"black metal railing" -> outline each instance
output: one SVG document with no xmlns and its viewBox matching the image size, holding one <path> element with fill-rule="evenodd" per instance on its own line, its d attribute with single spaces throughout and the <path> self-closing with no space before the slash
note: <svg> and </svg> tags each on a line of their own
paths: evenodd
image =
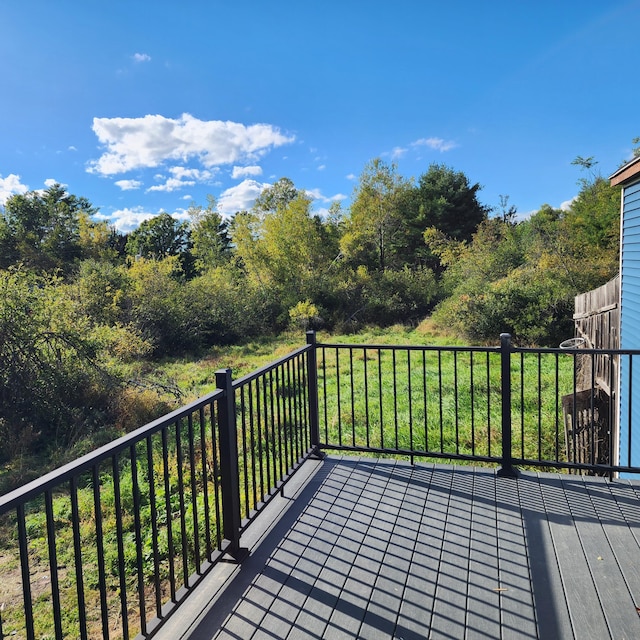
<svg viewBox="0 0 640 640">
<path fill-rule="evenodd" d="M 634 437 L 635 412 L 634 395 L 640 392 L 640 378 L 633 373 L 640 351 L 620 350 L 519 348 L 512 344 L 510 335 L 502 334 L 499 347 L 334 344 L 316 343 L 318 368 L 319 443 L 320 449 L 365 452 L 385 456 L 393 455 L 499 464 L 501 474 L 514 475 L 516 466 L 588 472 L 611 476 L 617 473 L 640 473 L 640 433 Z"/>
<path fill-rule="evenodd" d="M 0 637 L 44 638 L 126 638 L 150 636 L 219 559 L 227 554 L 239 560 L 244 553 L 240 543 L 241 532 L 311 453 L 308 424 L 308 347 L 304 347 L 243 379 L 232 381 L 230 369 L 216 372 L 218 390 L 0 498 L 0 594 Z"/>
<path fill-rule="evenodd" d="M 318 343 L 313 332 L 307 333 L 307 345 L 237 381 L 227 368 L 216 373 L 216 391 L 0 498 L 0 637 L 111 638 L 150 637 L 214 564 L 227 554 L 239 562 L 243 556 L 241 533 L 308 457 L 329 450 L 500 465 L 502 475 L 517 475 L 517 466 L 607 474 L 640 473 L 638 437 L 634 437 L 636 379 L 633 365 L 640 352 L 579 349 L 518 349 L 504 333 L 497 347 L 402 346 Z"/>
</svg>

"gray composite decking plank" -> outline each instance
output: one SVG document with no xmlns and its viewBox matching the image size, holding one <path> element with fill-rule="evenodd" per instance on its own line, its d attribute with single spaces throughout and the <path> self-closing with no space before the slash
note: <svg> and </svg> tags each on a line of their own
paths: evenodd
<svg viewBox="0 0 640 640">
<path fill-rule="evenodd" d="M 315 535 L 328 509 L 337 499 L 345 494 L 339 491 L 339 481 L 330 478 L 320 486 L 314 497 L 314 501 L 305 510 L 291 528 L 248 589 L 224 628 L 234 633 L 239 633 L 241 638 L 261 637 L 268 631 L 279 637 L 285 637 L 304 603 L 316 574 L 316 567 L 319 559 L 313 548 L 309 551 L 309 544 L 317 541 Z M 344 475 L 345 470 L 341 470 L 337 475 Z M 250 620 L 254 622 L 252 634 Z M 266 607 L 264 614 L 260 612 Z"/>
<path fill-rule="evenodd" d="M 528 548 L 533 598 L 539 637 L 543 640 L 550 637 L 559 640 L 568 640 L 574 638 L 561 575 L 547 512 L 541 491 L 539 473 L 523 473 L 518 482 Z"/>
<path fill-rule="evenodd" d="M 391 555 L 392 555 L 391 565 L 402 574 L 394 577 L 399 584 L 399 598 L 394 613 L 394 638 L 402 638 L 398 627 L 401 609 L 406 596 L 407 580 L 412 564 L 420 528 L 422 521 L 428 488 L 424 481 L 425 475 L 433 465 L 423 465 L 419 466 L 410 466 L 403 470 L 407 475 L 407 485 L 401 512 L 396 524 Z"/>
<path fill-rule="evenodd" d="M 362 501 L 363 493 L 367 486 L 367 477 L 356 464 L 350 475 L 341 477 L 342 487 L 338 483 L 335 502 L 329 508 L 319 528 L 320 532 L 325 525 L 332 534 L 329 539 L 334 541 L 331 545 L 319 535 L 324 555 L 321 569 L 317 572 L 312 585 L 299 609 L 298 614 L 291 617 L 292 625 L 288 638 L 313 637 L 315 633 L 322 637 L 329 618 L 337 606 L 346 575 L 338 576 L 333 569 L 334 584 L 326 584 L 327 577 L 332 571 L 332 567 L 341 567 L 350 571 L 360 545 L 359 525 L 369 519 L 363 513 L 355 517 L 357 525 L 353 527 L 353 517 Z M 336 545 L 345 550 L 344 554 L 336 554 Z M 337 511 L 343 516 L 337 523 L 334 516 Z"/>
<path fill-rule="evenodd" d="M 606 623 L 592 578 L 575 525 L 559 475 L 554 476 L 541 476 L 540 484 L 546 507 L 563 583 L 572 626 L 576 640 L 602 640 L 610 637 L 609 629 Z"/>
<path fill-rule="evenodd" d="M 486 640 L 500 637 L 500 624 L 499 593 L 495 590 L 499 584 L 497 549 L 497 526 L 495 502 L 495 488 L 496 480 L 494 471 L 477 469 L 474 478 L 471 511 L 471 521 L 468 589 L 467 593 L 466 630 L 465 640 Z"/>
<path fill-rule="evenodd" d="M 433 604 L 433 613 L 429 638 L 436 640 L 442 638 L 464 638 L 468 586 L 472 500 L 473 474 L 471 468 L 463 469 L 456 467 L 451 489 L 451 498 L 446 518 L 446 523 L 436 591 Z"/>
<path fill-rule="evenodd" d="M 632 485 L 627 481 L 616 481 L 607 484 L 612 501 L 600 500 L 595 501 L 596 509 L 612 545 L 635 605 L 640 607 L 640 501 L 636 492 L 637 485 Z"/>
<path fill-rule="evenodd" d="M 531 588 L 531 576 L 529 566 L 529 557 L 524 528 L 518 488 L 518 479 L 503 477 L 496 477 L 496 502 L 498 546 L 499 584 L 500 591 L 501 637 L 505 640 L 513 638 L 532 639 L 538 638 Z"/>
<path fill-rule="evenodd" d="M 384 548 L 384 553 L 370 598 L 368 606 L 359 631 L 358 638 L 370 640 L 383 640 L 393 636 L 406 574 L 409 567 L 410 550 L 396 544 L 396 539 L 401 538 L 404 533 L 402 522 L 405 499 L 408 487 L 407 465 L 397 465 L 393 470 L 381 499 L 376 518 L 372 524 L 380 533 L 381 548 Z"/>
<path fill-rule="evenodd" d="M 328 623 L 324 631 L 324 638 L 355 638 L 365 613 L 378 563 L 384 555 L 376 548 L 377 544 L 375 537 L 369 540 L 369 529 L 375 518 L 376 509 L 386 481 L 376 470 L 376 462 L 360 465 L 359 472 L 365 480 L 366 492 L 365 497 L 354 514 L 359 525 L 355 527 L 352 521 L 347 523 L 353 555 L 353 559 L 341 588 L 335 608 L 328 619 Z"/>
<path fill-rule="evenodd" d="M 593 502 L 603 498 L 595 493 L 590 495 L 588 485 L 597 490 L 606 489 L 605 485 L 594 479 L 588 480 L 574 475 L 573 479 L 563 479 L 568 501 L 593 579 L 602 608 L 613 638 L 630 640 L 640 638 L 640 621 L 634 601 L 625 581 L 614 550 L 594 507 Z M 611 534 L 615 533 L 612 527 Z"/>
<path fill-rule="evenodd" d="M 411 563 L 405 586 L 404 594 L 396 627 L 396 637 L 406 640 L 424 640 L 428 635 L 430 627 L 441 555 L 453 474 L 443 471 L 438 465 L 427 468 L 419 468 L 414 472 L 413 479 L 425 487 L 425 501 Z"/>
</svg>

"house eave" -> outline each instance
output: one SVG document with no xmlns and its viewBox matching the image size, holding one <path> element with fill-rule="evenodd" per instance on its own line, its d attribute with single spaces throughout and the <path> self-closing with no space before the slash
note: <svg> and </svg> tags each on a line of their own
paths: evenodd
<svg viewBox="0 0 640 640">
<path fill-rule="evenodd" d="M 640 156 L 638 156 L 621 167 L 609 177 L 611 186 L 621 185 L 625 185 L 630 182 L 640 179 Z"/>
</svg>

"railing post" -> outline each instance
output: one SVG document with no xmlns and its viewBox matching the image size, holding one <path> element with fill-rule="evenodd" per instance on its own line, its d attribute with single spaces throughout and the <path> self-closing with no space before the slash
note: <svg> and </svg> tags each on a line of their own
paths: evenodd
<svg viewBox="0 0 640 640">
<path fill-rule="evenodd" d="M 241 512 L 238 455 L 237 434 L 234 390 L 232 384 L 232 373 L 231 368 L 216 370 L 216 387 L 224 391 L 224 396 L 218 405 L 218 420 L 220 451 L 220 462 L 223 520 L 223 537 L 228 540 L 230 544 L 226 552 L 239 562 L 248 554 L 248 550 L 240 547 Z"/>
<path fill-rule="evenodd" d="M 319 405 L 318 396 L 317 353 L 316 340 L 316 335 L 315 331 L 311 330 L 306 332 L 307 344 L 312 347 L 307 353 L 307 391 L 309 407 L 309 419 L 310 441 L 312 449 L 312 455 L 320 459 L 325 458 L 320 449 Z"/>
<path fill-rule="evenodd" d="M 519 476 L 519 471 L 513 466 L 512 447 L 511 401 L 512 397 L 511 384 L 511 354 L 512 350 L 511 335 L 507 333 L 500 334 L 501 346 L 501 400 L 502 448 L 502 466 L 497 472 L 498 477 L 508 477 L 515 478 Z"/>
</svg>

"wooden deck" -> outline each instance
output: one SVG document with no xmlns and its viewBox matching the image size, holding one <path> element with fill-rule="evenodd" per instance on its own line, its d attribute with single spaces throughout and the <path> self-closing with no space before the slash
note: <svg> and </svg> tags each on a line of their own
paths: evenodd
<svg viewBox="0 0 640 640">
<path fill-rule="evenodd" d="M 157 635 L 161 638 L 200 640 L 227 639 L 367 638 L 405 640 L 431 638 L 466 639 L 640 639 L 640 489 L 637 483 L 567 475 L 525 473 L 517 480 L 497 477 L 494 470 L 457 466 L 418 464 L 373 459 L 328 457 L 324 462 L 307 462 L 292 485 L 251 526 L 242 540 L 252 552 L 240 567 L 228 562 L 217 566 Z"/>
</svg>

